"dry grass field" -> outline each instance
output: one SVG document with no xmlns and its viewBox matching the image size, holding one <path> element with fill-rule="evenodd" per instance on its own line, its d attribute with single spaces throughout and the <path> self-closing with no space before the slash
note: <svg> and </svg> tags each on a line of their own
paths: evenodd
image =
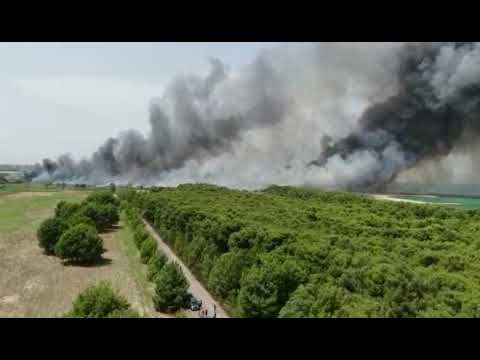
<svg viewBox="0 0 480 360">
<path fill-rule="evenodd" d="M 43 220 L 52 215 L 58 201 L 81 201 L 89 192 L 72 190 L 62 191 L 47 191 L 37 188 L 21 188 L 21 189 L 0 193 L 0 317 L 59 317 L 69 310 L 73 301 L 82 290 L 103 280 L 109 280 L 143 316 L 155 317 L 164 316 L 154 311 L 151 301 L 151 285 L 145 281 L 146 268 L 139 263 L 130 232 L 120 223 L 117 229 L 102 235 L 106 252 L 103 257 L 105 261 L 97 266 L 65 266 L 57 257 L 44 255 L 38 245 L 36 234 L 37 227 Z"/>
</svg>

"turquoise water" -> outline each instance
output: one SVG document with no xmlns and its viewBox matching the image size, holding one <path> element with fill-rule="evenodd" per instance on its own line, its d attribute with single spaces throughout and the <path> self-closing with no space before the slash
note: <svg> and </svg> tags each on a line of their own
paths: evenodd
<svg viewBox="0 0 480 360">
<path fill-rule="evenodd" d="M 393 197 L 413 200 L 422 201 L 435 204 L 448 203 L 450 204 L 444 204 L 447 206 L 452 206 L 464 208 L 469 209 L 480 209 L 480 198 L 457 197 L 451 196 L 438 196 L 434 197 L 418 195 L 404 195 L 400 196 L 395 196 Z"/>
</svg>

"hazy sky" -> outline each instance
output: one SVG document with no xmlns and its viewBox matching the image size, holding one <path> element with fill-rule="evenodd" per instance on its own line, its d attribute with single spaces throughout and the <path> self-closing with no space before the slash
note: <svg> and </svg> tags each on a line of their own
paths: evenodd
<svg viewBox="0 0 480 360">
<path fill-rule="evenodd" d="M 133 128 L 144 132 L 148 130 L 148 104 L 151 98 L 161 96 L 166 85 L 177 74 L 192 74 L 206 75 L 209 69 L 209 57 L 217 57 L 233 69 L 251 61 L 261 48 L 272 47 L 275 43 L 31 43 L 0 43 L 0 163 L 12 163 L 23 164 L 37 162 L 46 157 L 55 157 L 68 151 L 77 159 L 90 155 L 110 136 L 116 136 L 120 131 Z"/>
</svg>

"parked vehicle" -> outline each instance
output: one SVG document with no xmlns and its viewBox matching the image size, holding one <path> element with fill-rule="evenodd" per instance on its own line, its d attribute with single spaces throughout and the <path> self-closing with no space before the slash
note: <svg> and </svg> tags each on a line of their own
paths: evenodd
<svg viewBox="0 0 480 360">
<path fill-rule="evenodd" d="M 190 293 L 188 293 L 187 296 L 186 303 L 186 307 L 193 311 L 197 311 L 201 309 L 202 305 L 202 301 L 198 299 L 197 299 Z"/>
</svg>

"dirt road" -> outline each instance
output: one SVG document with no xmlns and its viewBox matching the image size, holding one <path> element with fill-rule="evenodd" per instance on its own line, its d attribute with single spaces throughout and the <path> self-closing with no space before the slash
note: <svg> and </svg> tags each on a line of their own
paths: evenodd
<svg viewBox="0 0 480 360">
<path fill-rule="evenodd" d="M 202 306 L 208 310 L 209 317 L 214 313 L 214 304 L 216 307 L 217 318 L 230 318 L 218 302 L 216 302 L 210 294 L 195 277 L 184 263 L 179 259 L 148 222 L 144 220 L 146 228 L 156 241 L 163 252 L 171 261 L 177 262 L 180 266 L 190 286 L 189 291 L 198 299 L 202 300 Z"/>
</svg>

